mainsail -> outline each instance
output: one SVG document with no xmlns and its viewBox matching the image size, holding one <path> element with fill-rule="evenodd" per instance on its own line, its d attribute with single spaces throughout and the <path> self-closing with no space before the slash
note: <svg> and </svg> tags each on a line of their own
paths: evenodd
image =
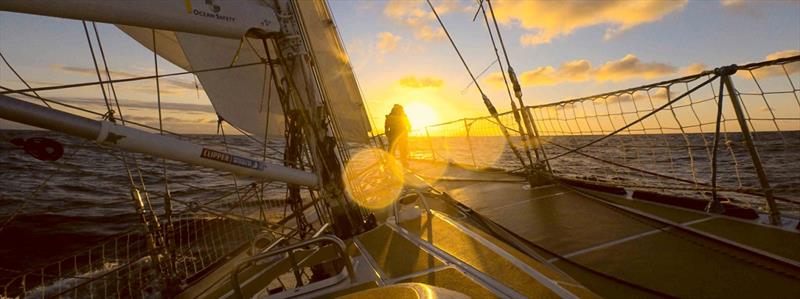
<svg viewBox="0 0 800 299">
<path fill-rule="evenodd" d="M 367 143 L 370 126 L 359 89 L 345 52 L 326 5 L 317 1 L 300 1 L 298 5 L 304 20 L 303 25 L 308 35 L 307 42 L 314 60 L 324 97 L 330 106 L 343 109 L 330 109 L 339 129 L 340 137 L 346 141 Z M 228 123 L 259 138 L 267 136 L 284 136 L 284 119 L 279 97 L 269 66 L 265 64 L 248 66 L 210 72 L 200 72 L 196 74 L 218 115 Z M 268 57 L 260 40 L 250 38 L 240 40 L 122 25 L 117 25 L 120 29 L 143 45 L 177 66 L 189 71 L 257 63 Z M 270 52 L 273 58 L 277 56 L 270 46 Z"/>
</svg>

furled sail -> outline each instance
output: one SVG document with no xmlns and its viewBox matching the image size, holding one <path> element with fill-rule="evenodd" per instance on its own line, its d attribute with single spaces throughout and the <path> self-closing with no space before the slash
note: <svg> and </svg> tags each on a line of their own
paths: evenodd
<svg viewBox="0 0 800 299">
<path fill-rule="evenodd" d="M 303 19 L 307 43 L 309 43 L 322 89 L 344 140 L 363 143 L 369 142 L 367 134 L 370 128 L 361 95 L 348 59 L 324 1 L 298 1 Z M 279 98 L 268 64 L 196 73 L 198 78 L 218 115 L 229 123 L 259 138 L 266 136 L 282 136 L 284 132 L 284 120 Z M 245 41 L 180 32 L 155 30 L 155 51 L 162 57 L 185 70 L 199 70 L 256 63 L 267 56 L 260 40 L 250 39 Z M 146 47 L 153 50 L 153 29 L 119 25 L 120 29 Z M 270 49 L 273 59 L 276 54 Z"/>
</svg>

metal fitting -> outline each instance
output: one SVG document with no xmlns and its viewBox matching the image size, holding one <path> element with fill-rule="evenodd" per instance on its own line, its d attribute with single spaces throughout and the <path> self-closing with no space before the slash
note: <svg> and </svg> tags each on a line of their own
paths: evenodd
<svg viewBox="0 0 800 299">
<path fill-rule="evenodd" d="M 722 76 L 729 76 L 734 74 L 738 71 L 738 67 L 736 64 L 732 64 L 732 65 L 716 68 L 713 71 L 715 75 Z"/>
</svg>

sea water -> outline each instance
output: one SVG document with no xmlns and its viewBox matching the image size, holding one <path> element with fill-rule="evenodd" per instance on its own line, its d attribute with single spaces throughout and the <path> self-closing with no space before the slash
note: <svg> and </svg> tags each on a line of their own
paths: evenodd
<svg viewBox="0 0 800 299">
<path fill-rule="evenodd" d="M 61 259 L 111 236 L 127 231 L 140 223 L 130 198 L 130 181 L 120 152 L 98 146 L 92 142 L 46 131 L 7 131 L 0 131 L 0 246 L 0 279 L 17 276 L 24 270 L 34 269 Z M 596 158 L 681 179 L 709 182 L 711 174 L 709 149 L 713 141 L 713 134 L 615 136 L 580 151 L 587 155 L 569 154 L 549 161 L 552 168 L 558 175 L 582 179 L 617 182 L 622 185 L 663 183 L 669 181 L 641 175 L 635 171 L 613 166 Z M 411 158 L 443 160 L 472 167 L 517 170 L 521 164 L 502 137 L 483 136 L 447 138 L 434 136 L 430 139 L 423 137 L 410 137 Z M 755 136 L 759 154 L 772 187 L 787 190 L 776 195 L 793 200 L 800 200 L 800 132 L 764 133 Z M 233 176 L 200 167 L 167 161 L 169 185 L 172 196 L 187 201 L 200 201 L 222 195 L 234 186 Z M 758 188 L 759 184 L 749 153 L 739 133 L 728 133 L 720 143 L 718 158 L 718 186 Z M 13 138 L 48 137 L 64 145 L 64 156 L 55 162 L 39 161 L 11 143 Z M 165 191 L 162 159 L 132 153 L 147 187 L 159 192 Z M 224 145 L 245 149 L 254 154 L 262 152 L 262 146 L 243 136 L 193 135 L 192 140 L 222 150 Z M 552 144 L 575 148 L 601 136 L 544 137 L 546 153 L 552 158 L 566 151 Z M 781 210 L 787 215 L 798 217 L 798 205 L 780 201 Z M 513 141 L 523 159 L 527 159 L 522 140 L 514 137 Z M 747 197 L 742 197 L 748 204 L 763 210 L 764 203 Z M 152 203 L 155 210 L 163 212 L 163 201 L 154 195 Z M 285 196 L 281 190 L 275 190 L 270 196 L 277 199 Z M 285 145 L 280 141 L 275 141 L 269 145 L 279 149 Z M 249 182 L 241 179 L 235 183 L 242 185 Z"/>
</svg>

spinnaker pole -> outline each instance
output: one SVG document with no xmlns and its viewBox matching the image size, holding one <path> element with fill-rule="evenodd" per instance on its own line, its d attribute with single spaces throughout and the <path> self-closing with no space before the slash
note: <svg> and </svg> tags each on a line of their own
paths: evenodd
<svg viewBox="0 0 800 299">
<path fill-rule="evenodd" d="M 100 144 L 114 147 L 128 151 L 135 152 L 234 173 L 240 175 L 318 188 L 318 180 L 316 174 L 292 168 L 266 163 L 216 150 L 165 135 L 160 135 L 129 127 L 118 125 L 107 120 L 99 121 L 34 104 L 0 94 L 0 118 L 95 141 Z"/>
</svg>

